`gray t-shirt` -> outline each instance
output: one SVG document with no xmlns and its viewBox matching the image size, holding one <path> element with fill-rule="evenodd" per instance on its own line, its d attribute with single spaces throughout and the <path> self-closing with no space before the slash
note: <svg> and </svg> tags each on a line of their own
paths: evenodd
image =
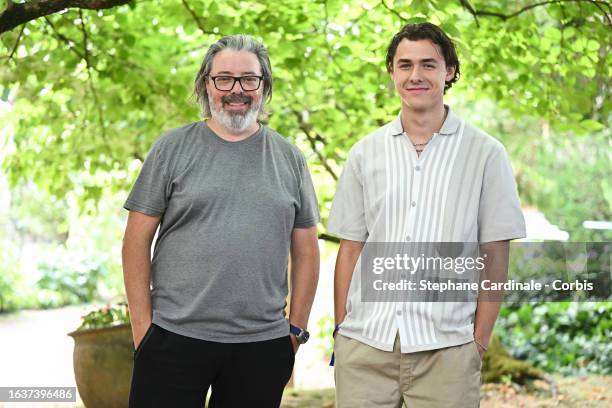
<svg viewBox="0 0 612 408">
<path fill-rule="evenodd" d="M 124 208 L 153 216 L 162 216 L 152 260 L 152 306 L 154 323 L 178 334 L 210 341 L 234 343 L 268 340 L 289 334 L 288 324 L 284 316 L 287 293 L 287 264 L 292 229 L 313 227 L 319 220 L 318 205 L 306 162 L 301 152 L 277 133 L 264 125 L 254 134 L 240 142 L 228 142 L 213 133 L 204 121 L 169 131 L 155 142 L 145 161 Z"/>
</svg>

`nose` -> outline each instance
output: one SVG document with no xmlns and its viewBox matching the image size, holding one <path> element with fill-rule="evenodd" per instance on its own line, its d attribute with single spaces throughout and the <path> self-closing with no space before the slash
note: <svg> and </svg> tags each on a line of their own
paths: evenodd
<svg viewBox="0 0 612 408">
<path fill-rule="evenodd" d="M 419 67 L 417 66 L 413 66 L 409 73 L 409 78 L 411 82 L 420 82 L 421 80 L 421 72 Z"/>
<path fill-rule="evenodd" d="M 244 92 L 244 91 L 241 84 L 239 80 L 236 80 L 233 85 L 232 89 L 229 91 L 232 93 L 240 93 Z"/>
</svg>

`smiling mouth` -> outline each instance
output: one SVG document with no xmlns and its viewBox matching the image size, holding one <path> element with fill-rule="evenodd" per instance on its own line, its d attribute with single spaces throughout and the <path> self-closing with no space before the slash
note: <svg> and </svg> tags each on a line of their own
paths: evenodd
<svg viewBox="0 0 612 408">
<path fill-rule="evenodd" d="M 225 102 L 224 105 L 225 108 L 228 109 L 232 110 L 237 109 L 247 109 L 249 106 L 249 102 Z"/>
<path fill-rule="evenodd" d="M 241 110 L 249 107 L 252 102 L 252 98 L 245 95 L 231 95 L 220 98 L 222 102 L 224 108 L 232 110 L 237 109 Z"/>
</svg>

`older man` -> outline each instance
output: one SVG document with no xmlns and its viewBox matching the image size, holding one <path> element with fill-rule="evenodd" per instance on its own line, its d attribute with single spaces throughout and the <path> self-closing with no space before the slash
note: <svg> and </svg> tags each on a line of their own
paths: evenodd
<svg viewBox="0 0 612 408">
<path fill-rule="evenodd" d="M 223 37 L 209 48 L 195 81 L 195 93 L 206 119 L 169 131 L 155 142 L 144 163 L 140 174 L 124 206 L 129 212 L 123 247 L 123 266 L 135 348 L 130 407 L 202 407 L 208 390 L 212 389 L 210 407 L 277 407 L 292 370 L 296 348 L 308 339 L 306 327 L 317 284 L 319 263 L 316 228 L 319 218 L 317 202 L 306 162 L 301 152 L 276 132 L 257 121 L 272 92 L 272 73 L 266 49 L 247 35 Z M 292 259 L 292 293 L 289 320 L 284 315 L 287 293 L 287 263 L 289 251 Z M 152 259 L 149 250 L 158 225 L 159 229 Z"/>
</svg>

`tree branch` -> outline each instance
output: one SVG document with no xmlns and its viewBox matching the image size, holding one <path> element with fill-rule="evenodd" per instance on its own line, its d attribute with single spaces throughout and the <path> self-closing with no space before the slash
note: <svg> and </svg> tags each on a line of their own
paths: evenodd
<svg viewBox="0 0 612 408">
<path fill-rule="evenodd" d="M 393 14 L 397 16 L 401 21 L 406 21 L 406 17 L 405 19 L 398 11 L 394 9 L 389 7 L 386 3 L 385 0 L 381 0 L 380 6 L 381 5 Z"/>
<path fill-rule="evenodd" d="M 111 8 L 128 3 L 133 0 L 32 0 L 22 3 L 17 3 L 9 2 L 7 7 L 0 15 L 0 34 L 11 30 L 20 25 L 38 18 L 56 13 L 67 8 L 72 8 L 98 10 Z"/>
<path fill-rule="evenodd" d="M 314 136 L 311 135 L 310 130 L 308 124 L 304 122 L 301 113 L 295 110 L 292 110 L 297 119 L 299 128 L 303 131 L 307 138 L 310 144 L 312 149 L 317 156 L 321 164 L 334 180 L 336 181 L 338 180 L 338 176 L 327 162 L 327 159 L 323 155 L 316 147 L 316 141 L 319 140 L 325 142 L 321 136 L 317 134 Z"/>
<path fill-rule="evenodd" d="M 335 67 L 339 70 L 339 74 L 345 71 L 340 66 L 336 60 L 333 55 L 333 51 L 329 41 L 325 40 L 327 55 L 329 59 Z M 328 29 L 329 24 L 328 7 L 327 0 L 324 0 L 323 4 L 325 16 L 324 21 L 324 33 L 326 37 L 330 34 Z M 352 82 L 349 78 L 346 82 L 352 85 Z"/>
<path fill-rule="evenodd" d="M 190 6 L 186 0 L 182 0 L 183 5 L 191 15 L 197 26 L 203 34 L 219 35 L 219 33 L 216 33 L 212 31 L 206 29 L 204 24 L 202 20 L 199 18 L 195 12 Z"/>
<path fill-rule="evenodd" d="M 13 57 L 17 49 L 21 38 L 26 26 L 26 24 L 24 24 L 21 28 L 21 29 L 16 40 L 13 48 L 11 52 L 8 56 L 7 60 L 10 61 Z"/>
<path fill-rule="evenodd" d="M 538 7 L 552 4 L 575 3 L 585 3 L 593 5 L 603 12 L 608 24 L 612 23 L 609 15 L 610 11 L 606 12 L 602 7 L 605 6 L 612 11 L 612 7 L 609 2 L 596 0 L 547 0 L 528 5 L 512 13 L 506 14 L 499 12 L 487 10 L 476 10 L 469 4 L 467 0 L 459 0 L 462 6 L 471 14 L 476 18 L 480 16 L 496 17 L 504 21 L 516 17 L 525 12 Z"/>
<path fill-rule="evenodd" d="M 102 106 L 100 104 L 97 92 L 91 72 L 92 66 L 90 59 L 90 54 L 88 48 L 88 34 L 85 25 L 83 14 L 81 9 L 79 9 L 79 13 L 80 25 L 83 38 L 83 58 L 86 64 L 87 73 L 88 77 L 88 81 L 95 105 L 98 112 L 99 121 L 100 123 L 102 140 L 109 155 L 109 157 L 112 157 L 112 151 L 108 142 L 106 131 L 106 128 Z"/>
<path fill-rule="evenodd" d="M 460 0 L 461 5 L 471 13 L 475 21 L 476 26 L 479 27 L 480 27 L 478 16 L 476 13 L 476 11 L 473 7 L 469 2 L 468 0 Z"/>
<path fill-rule="evenodd" d="M 85 28 L 84 22 L 84 18 L 81 10 L 79 10 L 79 14 L 80 26 L 83 38 L 83 55 L 84 55 L 83 59 L 85 60 L 87 67 L 87 69 L 90 69 L 91 65 L 90 56 L 88 48 L 88 37 L 87 32 Z"/>
<path fill-rule="evenodd" d="M 80 59 L 85 59 L 84 55 L 79 51 L 75 47 L 77 41 L 72 40 L 60 33 L 49 19 L 45 16 L 43 17 L 52 30 L 52 34 L 59 40 L 65 43 L 68 47 L 68 49 L 75 53 Z"/>
<path fill-rule="evenodd" d="M 612 25 L 612 20 L 610 16 L 610 12 L 612 11 L 612 7 L 610 4 L 606 4 L 608 7 L 608 12 L 605 11 L 599 1 L 590 0 L 590 3 L 594 5 L 599 9 L 606 18 L 608 22 L 609 25 Z"/>
</svg>

